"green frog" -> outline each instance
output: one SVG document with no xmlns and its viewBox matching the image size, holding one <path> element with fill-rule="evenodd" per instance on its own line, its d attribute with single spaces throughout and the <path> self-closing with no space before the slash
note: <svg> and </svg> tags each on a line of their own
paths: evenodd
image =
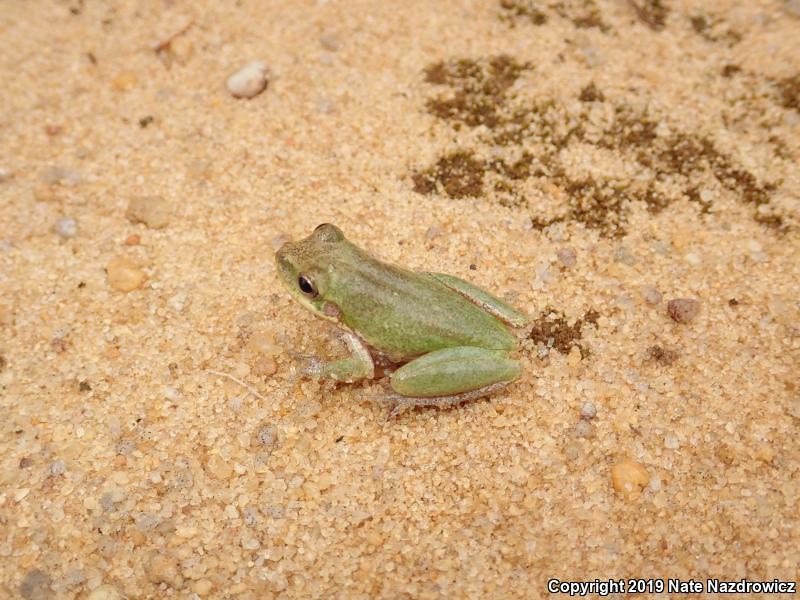
<svg viewBox="0 0 800 600">
<path fill-rule="evenodd" d="M 527 317 L 512 306 L 465 280 L 441 273 L 411 271 L 376 259 L 347 239 L 338 227 L 327 223 L 318 226 L 309 237 L 296 242 L 287 242 L 276 253 L 277 270 L 282 281 L 293 297 L 317 316 L 337 324 L 350 354 L 347 358 L 331 361 L 311 358 L 304 369 L 306 375 L 343 382 L 375 378 L 376 366 L 395 369 L 390 374 L 389 418 L 415 406 L 450 406 L 485 396 L 521 377 L 522 365 L 512 355 L 519 341 L 508 327 L 521 328 L 528 324 Z"/>
</svg>

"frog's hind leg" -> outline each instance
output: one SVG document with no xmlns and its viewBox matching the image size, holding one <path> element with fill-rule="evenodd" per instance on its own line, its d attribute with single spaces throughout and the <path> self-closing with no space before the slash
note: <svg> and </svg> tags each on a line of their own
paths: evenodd
<svg viewBox="0 0 800 600">
<path fill-rule="evenodd" d="M 486 386 L 482 388 L 459 394 L 449 396 L 429 397 L 410 397 L 397 394 L 390 394 L 385 397 L 384 401 L 389 409 L 387 420 L 391 419 L 411 408 L 418 407 L 434 407 L 443 408 L 457 405 L 487 396 L 507 386 L 511 382 L 501 382 Z"/>
<path fill-rule="evenodd" d="M 390 380 L 392 389 L 397 395 L 390 398 L 393 405 L 390 417 L 412 406 L 450 406 L 481 397 L 501 388 L 522 375 L 522 366 L 519 361 L 509 357 L 507 352 L 475 347 L 462 346 L 437 350 L 424 355 L 408 363 L 393 373 Z"/>
<path fill-rule="evenodd" d="M 454 291 L 460 294 L 476 305 L 482 308 L 502 321 L 516 328 L 525 327 L 528 323 L 528 317 L 517 309 L 483 289 L 469 282 L 454 276 L 441 273 L 429 272 L 427 274 Z"/>
</svg>

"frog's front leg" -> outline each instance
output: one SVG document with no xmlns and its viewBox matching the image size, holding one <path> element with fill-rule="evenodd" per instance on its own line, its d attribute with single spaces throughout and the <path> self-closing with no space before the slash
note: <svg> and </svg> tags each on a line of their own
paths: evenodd
<svg viewBox="0 0 800 600">
<path fill-rule="evenodd" d="M 359 337 L 348 331 L 338 333 L 350 354 L 349 358 L 333 361 L 325 361 L 316 357 L 310 358 L 302 370 L 304 374 L 320 379 L 331 379 L 336 381 L 350 383 L 357 380 L 374 378 L 374 362 L 368 349 Z"/>
<path fill-rule="evenodd" d="M 509 357 L 505 351 L 463 346 L 443 349 L 426 354 L 408 363 L 393 373 L 390 380 L 391 387 L 399 395 L 388 398 L 393 405 L 389 417 L 393 416 L 412 406 L 449 406 L 484 396 L 508 384 L 521 376 L 522 368 L 520 362 Z"/>
</svg>

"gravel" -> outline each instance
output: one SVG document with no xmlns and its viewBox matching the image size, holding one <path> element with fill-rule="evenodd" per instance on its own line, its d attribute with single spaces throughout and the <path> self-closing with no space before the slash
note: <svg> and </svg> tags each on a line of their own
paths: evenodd
<svg viewBox="0 0 800 600">
<path fill-rule="evenodd" d="M 248 99 L 256 97 L 265 90 L 268 84 L 268 71 L 266 65 L 259 61 L 252 61 L 237 71 L 229 77 L 226 84 L 229 92 L 236 98 L 244 98 Z"/>
</svg>

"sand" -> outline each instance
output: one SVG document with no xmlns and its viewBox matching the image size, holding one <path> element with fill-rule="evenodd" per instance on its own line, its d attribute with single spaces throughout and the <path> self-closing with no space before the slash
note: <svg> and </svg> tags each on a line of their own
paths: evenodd
<svg viewBox="0 0 800 600">
<path fill-rule="evenodd" d="M 361 2 L 98 2 L 5 0 L 0 8 L 0 310 L 0 596 L 30 598 L 536 598 L 548 595 L 547 582 L 626 578 L 798 580 L 800 487 L 800 261 L 800 10 L 796 2 L 565 1 Z M 533 325 L 519 335 L 524 377 L 493 397 L 446 410 L 417 409 L 386 422 L 385 380 L 335 386 L 300 377 L 294 353 L 334 356 L 340 352 L 326 325 L 289 298 L 271 260 L 282 241 L 304 237 L 321 222 L 334 222 L 354 241 L 385 261 L 462 276 L 498 294 L 529 314 Z M 268 67 L 268 87 L 250 99 L 233 97 L 227 79 L 253 60 Z"/>
</svg>

